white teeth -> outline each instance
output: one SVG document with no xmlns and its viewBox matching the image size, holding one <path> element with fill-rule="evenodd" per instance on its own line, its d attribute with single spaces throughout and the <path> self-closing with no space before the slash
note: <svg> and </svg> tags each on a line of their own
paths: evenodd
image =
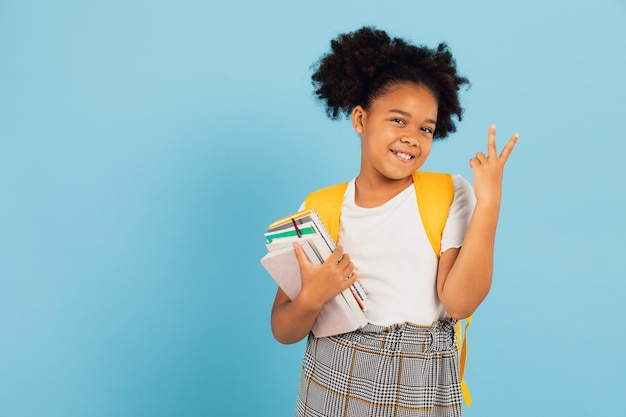
<svg viewBox="0 0 626 417">
<path fill-rule="evenodd" d="M 396 152 L 396 155 L 406 160 L 410 160 L 412 157 L 411 155 L 400 152 Z"/>
</svg>

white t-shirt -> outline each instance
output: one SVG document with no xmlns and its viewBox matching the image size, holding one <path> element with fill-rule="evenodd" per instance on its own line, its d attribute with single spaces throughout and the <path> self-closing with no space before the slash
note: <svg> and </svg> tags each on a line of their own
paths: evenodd
<svg viewBox="0 0 626 417">
<path fill-rule="evenodd" d="M 371 208 L 358 207 L 355 203 L 354 178 L 348 185 L 344 198 L 340 223 L 339 243 L 350 256 L 362 284 L 368 292 L 366 316 L 371 323 L 385 326 L 398 323 L 411 322 L 416 324 L 429 325 L 436 321 L 449 317 L 437 296 L 436 283 L 438 260 L 426 235 L 419 213 L 413 184 L 379 207 Z M 443 233 L 441 249 L 442 254 L 448 249 L 461 247 L 475 204 L 475 199 L 472 186 L 459 175 L 453 175 L 454 197 Z"/>
</svg>

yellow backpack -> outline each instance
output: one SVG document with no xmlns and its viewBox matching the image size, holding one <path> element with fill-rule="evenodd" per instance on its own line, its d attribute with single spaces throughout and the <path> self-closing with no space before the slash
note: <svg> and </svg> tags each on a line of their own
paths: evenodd
<svg viewBox="0 0 626 417">
<path fill-rule="evenodd" d="M 413 176 L 413 183 L 415 188 L 419 211 L 426 233 L 437 258 L 439 258 L 442 234 L 447 220 L 449 208 L 454 198 L 454 187 L 451 175 L 447 174 L 421 171 L 414 171 Z M 305 209 L 314 208 L 331 236 L 337 243 L 338 239 L 342 201 L 347 187 L 347 182 L 318 190 L 308 195 L 305 201 Z M 457 322 L 456 328 L 458 348 L 460 352 L 460 367 L 461 387 L 464 399 L 468 407 L 471 403 L 471 397 L 467 386 L 464 380 L 464 372 L 466 360 L 467 338 L 467 331 L 472 319 L 470 315 L 466 320 L 465 327 L 462 331 L 461 322 Z"/>
</svg>

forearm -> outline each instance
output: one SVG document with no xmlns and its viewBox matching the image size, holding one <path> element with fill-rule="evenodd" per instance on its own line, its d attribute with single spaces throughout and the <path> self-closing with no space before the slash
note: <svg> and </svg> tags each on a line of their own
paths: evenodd
<svg viewBox="0 0 626 417">
<path fill-rule="evenodd" d="M 497 223 L 498 219 L 500 202 L 483 203 L 479 201 L 476 205 L 461 249 L 455 262 L 447 275 L 440 293 L 441 300 L 446 309 L 451 316 L 458 319 L 467 317 L 472 314 L 488 294 L 492 280 L 495 237 Z"/>
<path fill-rule="evenodd" d="M 289 344 L 298 342 L 308 335 L 323 305 L 319 307 L 307 299 L 306 294 L 300 293 L 293 301 L 289 301 L 288 297 L 283 303 L 276 304 L 272 310 L 271 321 L 272 331 L 276 340 L 284 344 Z"/>
<path fill-rule="evenodd" d="M 501 201 L 502 180 L 504 166 L 518 139 L 518 133 L 514 134 L 498 156 L 495 135 L 495 125 L 490 125 L 488 137 L 488 155 L 478 151 L 475 158 L 470 159 L 470 165 L 474 174 L 474 193 L 477 201 L 460 251 L 456 250 L 442 254 L 439 265 L 437 289 L 441 302 L 452 317 L 459 319 L 471 315 L 484 299 L 489 291 L 492 282 L 495 236 Z"/>
</svg>

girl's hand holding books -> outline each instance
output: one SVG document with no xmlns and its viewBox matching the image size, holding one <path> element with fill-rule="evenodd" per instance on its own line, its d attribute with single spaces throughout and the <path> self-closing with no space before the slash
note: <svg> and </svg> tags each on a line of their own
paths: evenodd
<svg viewBox="0 0 626 417">
<path fill-rule="evenodd" d="M 491 125 L 489 129 L 488 140 L 488 154 L 486 155 L 482 152 L 478 152 L 474 158 L 470 159 L 470 167 L 472 168 L 474 176 L 474 191 L 478 204 L 493 204 L 499 207 L 501 195 L 503 172 L 504 166 L 516 143 L 519 135 L 516 133 L 512 136 L 499 155 L 497 154 L 496 141 L 496 132 L 495 125 Z"/>
<path fill-rule="evenodd" d="M 294 243 L 295 252 L 300 268 L 302 284 L 302 288 L 298 297 L 303 299 L 313 308 L 321 310 L 325 303 L 331 300 L 354 283 L 357 279 L 357 275 L 354 271 L 354 264 L 351 262 L 349 254 L 344 254 L 342 246 L 337 246 L 335 250 L 326 260 L 322 265 L 316 265 L 311 263 L 298 243 Z"/>
</svg>

